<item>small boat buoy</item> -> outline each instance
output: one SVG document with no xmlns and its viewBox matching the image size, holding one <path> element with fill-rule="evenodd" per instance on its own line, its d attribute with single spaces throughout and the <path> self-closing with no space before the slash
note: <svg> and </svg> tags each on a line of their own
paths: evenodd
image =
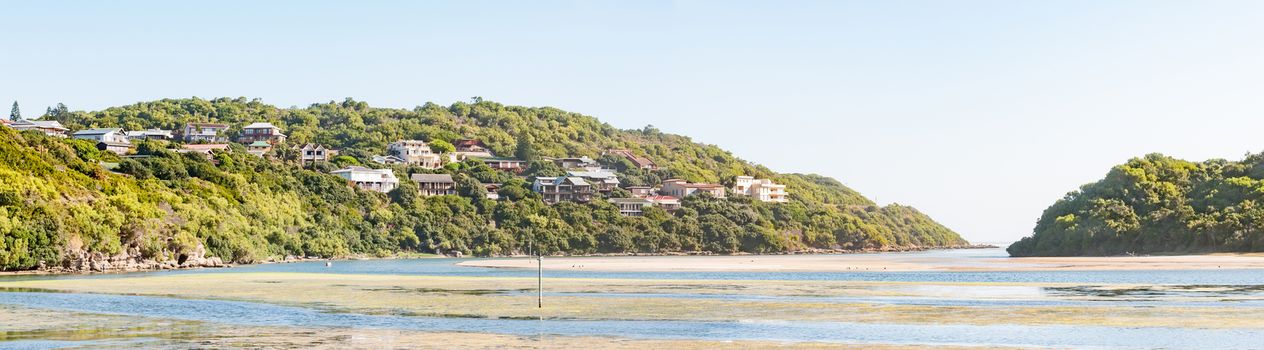
<svg viewBox="0 0 1264 350">
<path fill-rule="evenodd" d="M 332 262 L 325 262 L 325 267 L 332 267 Z"/>
</svg>

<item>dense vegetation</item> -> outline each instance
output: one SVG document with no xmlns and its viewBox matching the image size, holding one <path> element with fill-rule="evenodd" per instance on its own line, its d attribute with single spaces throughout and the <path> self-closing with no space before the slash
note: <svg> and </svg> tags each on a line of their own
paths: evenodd
<svg viewBox="0 0 1264 350">
<path fill-rule="evenodd" d="M 333 163 L 299 166 L 293 149 L 278 146 L 271 161 L 247 155 L 239 144 L 211 159 L 172 151 L 179 146 L 163 141 L 145 141 L 136 150 L 149 158 L 123 159 L 94 149 L 90 142 L 51 138 L 35 132 L 0 130 L 0 269 L 27 269 L 89 254 L 126 254 L 152 259 L 173 259 L 203 245 L 210 255 L 242 263 L 290 255 L 309 256 L 385 255 L 403 251 L 500 255 L 528 253 L 664 252 L 693 251 L 766 253 L 816 248 L 867 249 L 953 246 L 967 244 L 958 235 L 910 207 L 895 205 L 880 207 L 835 180 L 817 175 L 779 174 L 741 160 L 715 146 L 696 143 L 683 136 L 662 133 L 650 126 L 640 130 L 620 130 L 587 116 L 555 109 L 508 106 L 478 99 L 445 107 L 430 103 L 411 109 L 370 108 L 366 103 L 349 99 L 301 108 L 279 108 L 243 98 L 206 100 L 195 98 L 146 102 L 94 112 L 73 112 L 64 107 L 50 108 L 43 118 L 58 120 L 73 130 L 96 127 L 180 129 L 186 122 L 219 122 L 233 125 L 228 136 L 235 137 L 243 125 L 259 121 L 274 122 L 290 136 L 288 144 L 318 143 L 343 150 Z M 787 185 L 791 201 L 780 205 L 741 198 L 718 199 L 698 196 L 685 199 L 683 209 L 670 213 L 651 207 L 643 217 L 622 217 L 609 202 L 544 204 L 523 179 L 473 161 L 451 164 L 437 171 L 396 165 L 401 188 L 388 194 L 358 191 L 327 171 L 350 164 L 385 167 L 370 160 L 389 143 L 401 139 L 454 141 L 463 138 L 480 138 L 497 154 L 525 157 L 532 161 L 525 176 L 560 175 L 561 169 L 539 157 L 590 156 L 619 171 L 625 185 L 652 185 L 667 177 L 728 184 L 736 174 L 769 177 Z M 458 180 L 458 196 L 419 197 L 408 173 L 449 172 Z M 622 158 L 602 155 L 609 148 L 629 149 L 660 164 L 660 171 L 640 170 Z M 487 200 L 479 183 L 504 183 L 499 201 Z M 108 172 L 101 164 L 118 163 Z"/>
<path fill-rule="evenodd" d="M 1213 160 L 1197 163 L 1176 159 L 1159 154 L 1151 154 L 1115 167 L 1103 179 L 1068 194 L 1045 211 L 1035 227 L 1033 236 L 1025 238 L 1009 247 L 1009 254 L 1016 256 L 1080 255 L 1109 255 L 1155 253 L 1216 252 L 1264 252 L 1264 167 L 1264 154 L 1251 154 L 1241 161 Z"/>
</svg>

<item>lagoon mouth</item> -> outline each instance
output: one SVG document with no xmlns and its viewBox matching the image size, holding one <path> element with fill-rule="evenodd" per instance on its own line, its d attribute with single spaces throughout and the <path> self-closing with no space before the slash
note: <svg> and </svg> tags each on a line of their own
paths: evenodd
<svg viewBox="0 0 1264 350">
<path fill-rule="evenodd" d="M 551 320 L 493 319 L 362 314 L 324 311 L 316 309 L 249 302 L 124 295 L 14 291 L 0 293 L 0 304 L 87 313 L 123 315 L 249 326 L 275 326 L 389 329 L 436 332 L 444 331 L 532 336 L 593 336 L 638 339 L 676 339 L 732 341 L 753 340 L 788 342 L 864 343 L 928 345 L 976 345 L 1048 347 L 1171 348 L 1248 348 L 1258 345 L 1255 340 L 1264 339 L 1264 329 L 1212 329 L 1194 328 L 1019 325 L 940 325 L 769 320 L 707 321 L 651 320 Z"/>
</svg>

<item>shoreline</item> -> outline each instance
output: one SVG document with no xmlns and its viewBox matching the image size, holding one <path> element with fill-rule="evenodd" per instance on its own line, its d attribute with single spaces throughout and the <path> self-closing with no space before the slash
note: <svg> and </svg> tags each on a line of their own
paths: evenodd
<svg viewBox="0 0 1264 350">
<path fill-rule="evenodd" d="M 459 255 L 455 256 L 423 253 L 402 252 L 389 256 L 381 257 L 362 255 L 328 258 L 288 256 L 278 260 L 273 259 L 252 263 L 225 263 L 221 262 L 211 265 L 178 265 L 150 264 L 154 267 L 138 268 L 136 264 L 124 265 L 108 265 L 103 269 L 93 269 L 73 270 L 62 267 L 40 268 L 30 270 L 0 271 L 0 277 L 9 276 L 97 275 L 203 269 L 220 269 L 254 265 L 295 263 L 318 261 L 396 260 L 401 259 L 450 258 L 466 258 Z M 966 245 L 939 247 L 909 247 L 849 250 L 843 249 L 816 249 L 771 253 L 743 253 L 725 254 L 702 251 L 656 253 L 603 253 L 581 254 L 551 255 L 546 257 L 563 258 L 588 257 L 664 257 L 683 256 L 706 257 L 745 256 L 787 256 L 893 253 L 939 250 L 992 249 L 1000 247 L 988 244 L 971 244 Z M 472 259 L 497 259 L 535 257 L 531 255 L 504 255 L 487 257 L 468 257 Z"/>
<path fill-rule="evenodd" d="M 1218 253 L 1202 255 L 1131 256 L 1105 257 L 1041 257 L 1037 258 L 932 256 L 916 255 L 848 254 L 791 256 L 787 255 L 674 256 L 549 257 L 545 257 L 543 268 L 547 270 L 618 272 L 712 272 L 716 273 L 737 272 L 1020 272 L 1043 271 L 1160 271 L 1238 269 L 1264 269 L 1264 254 L 1250 253 Z M 482 259 L 459 262 L 457 266 L 512 269 L 537 269 L 536 259 Z"/>
</svg>

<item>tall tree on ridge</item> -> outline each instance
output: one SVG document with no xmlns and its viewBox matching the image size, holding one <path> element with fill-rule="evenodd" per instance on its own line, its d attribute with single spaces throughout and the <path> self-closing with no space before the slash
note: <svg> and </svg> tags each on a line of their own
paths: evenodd
<svg viewBox="0 0 1264 350">
<path fill-rule="evenodd" d="M 22 118 L 18 102 L 14 100 L 11 110 L 9 118 L 12 121 L 18 121 L 22 120 Z"/>
</svg>

